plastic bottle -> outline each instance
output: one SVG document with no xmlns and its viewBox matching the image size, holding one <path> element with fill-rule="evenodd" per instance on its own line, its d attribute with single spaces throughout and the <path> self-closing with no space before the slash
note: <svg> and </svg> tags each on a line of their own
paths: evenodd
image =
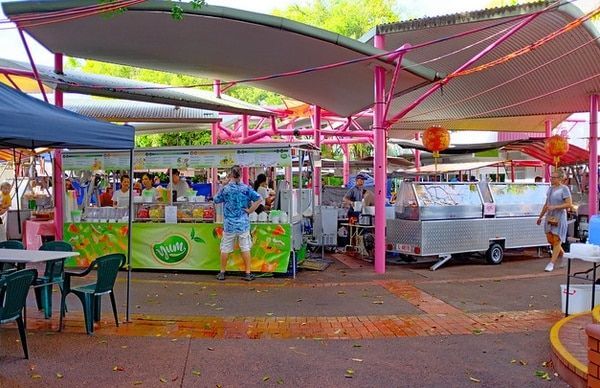
<svg viewBox="0 0 600 388">
<path fill-rule="evenodd" d="M 599 245 L 600 245 L 600 216 L 596 215 L 595 215 L 591 217 L 589 224 L 589 235 L 588 242 L 592 244 Z"/>
</svg>

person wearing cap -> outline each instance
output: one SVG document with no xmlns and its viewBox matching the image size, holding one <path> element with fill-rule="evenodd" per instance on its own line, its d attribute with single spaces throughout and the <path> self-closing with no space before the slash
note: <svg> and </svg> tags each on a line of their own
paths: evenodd
<svg viewBox="0 0 600 388">
<path fill-rule="evenodd" d="M 176 169 L 172 169 L 171 173 L 172 177 L 172 182 L 168 185 L 168 189 L 176 191 L 178 197 L 186 195 L 189 188 L 189 186 L 186 181 L 180 178 L 180 172 Z M 176 201 L 176 198 L 172 199 Z"/>
<path fill-rule="evenodd" d="M 357 174 L 355 181 L 355 186 L 348 191 L 344 197 L 344 203 L 352 209 L 349 211 L 353 211 L 353 205 L 355 201 L 362 201 L 363 197 L 364 185 L 365 176 L 361 174 Z"/>
<path fill-rule="evenodd" d="M 245 184 L 240 181 L 241 173 L 241 166 L 232 166 L 230 174 L 230 181 L 217 194 L 214 199 L 215 204 L 223 203 L 223 229 L 224 231 L 220 246 L 221 252 L 220 271 L 216 279 L 224 281 L 227 262 L 229 254 L 234 251 L 234 241 L 238 241 L 245 267 L 245 274 L 243 279 L 247 281 L 251 281 L 255 278 L 251 271 L 251 256 L 250 252 L 252 244 L 250 232 L 250 227 L 249 214 L 255 212 L 262 200 L 259 194 L 251 187 Z"/>
</svg>

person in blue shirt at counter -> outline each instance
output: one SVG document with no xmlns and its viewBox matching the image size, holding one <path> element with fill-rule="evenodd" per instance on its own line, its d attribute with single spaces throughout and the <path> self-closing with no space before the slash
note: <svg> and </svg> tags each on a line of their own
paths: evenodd
<svg viewBox="0 0 600 388">
<path fill-rule="evenodd" d="M 364 190 L 364 186 L 365 176 L 361 174 L 358 174 L 355 179 L 355 186 L 350 189 L 346 194 L 343 199 L 345 206 L 349 208 L 348 211 L 348 218 L 354 217 L 358 217 L 358 215 L 355 211 L 354 206 L 354 202 L 363 200 Z"/>
<path fill-rule="evenodd" d="M 214 198 L 214 204 L 223 203 L 224 231 L 220 246 L 221 252 L 220 271 L 216 278 L 224 281 L 227 262 L 229 253 L 233 252 L 236 238 L 239 244 L 245 267 L 245 276 L 242 278 L 247 281 L 252 281 L 256 277 L 251 272 L 251 257 L 250 252 L 252 244 L 250 232 L 250 224 L 248 215 L 256 210 L 261 203 L 261 196 L 249 186 L 240 182 L 241 172 L 241 167 L 236 165 L 231 168 L 229 183 L 225 185 Z"/>
</svg>

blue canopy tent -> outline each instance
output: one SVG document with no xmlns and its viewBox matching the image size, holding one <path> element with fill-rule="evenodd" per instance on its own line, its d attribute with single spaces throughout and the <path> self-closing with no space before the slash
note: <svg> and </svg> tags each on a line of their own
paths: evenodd
<svg viewBox="0 0 600 388">
<path fill-rule="evenodd" d="M 134 128 L 126 125 L 117 125 L 92 119 L 51 105 L 0 83 L 0 148 L 22 148 L 31 149 L 40 147 L 59 148 L 114 149 L 134 149 Z"/>
<path fill-rule="evenodd" d="M 10 148 L 33 149 L 41 147 L 62 149 L 66 148 L 77 149 L 126 149 L 130 151 L 130 171 L 133 163 L 134 128 L 127 125 L 117 125 L 92 119 L 54 106 L 0 83 L 0 148 Z M 131 271 L 130 267 L 131 245 L 131 235 L 129 232 L 128 245 L 127 310 L 127 320 L 129 320 L 129 307 Z M 129 231 L 131 230 L 131 216 L 129 222 Z M 55 198 L 59 192 L 55 189 Z"/>
</svg>

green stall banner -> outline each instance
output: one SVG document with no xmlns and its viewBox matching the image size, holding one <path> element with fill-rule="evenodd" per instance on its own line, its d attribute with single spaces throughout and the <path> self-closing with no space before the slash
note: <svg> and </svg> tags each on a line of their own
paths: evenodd
<svg viewBox="0 0 600 388">
<path fill-rule="evenodd" d="M 112 253 L 120 253 L 127 254 L 127 241 L 128 223 L 105 223 L 65 223 L 63 230 L 63 239 L 72 245 L 74 250 L 80 253 L 80 256 L 66 259 L 65 266 L 70 267 L 87 267 L 92 261 L 101 256 Z"/>
<path fill-rule="evenodd" d="M 222 224 L 209 223 L 187 224 L 167 224 L 135 223 L 132 228 L 132 256 L 131 261 L 133 269 L 159 269 L 220 270 L 220 243 L 223 232 Z M 291 226 L 287 224 L 254 224 L 250 227 L 253 244 L 251 252 L 251 270 L 255 272 L 287 272 L 291 249 Z M 244 271 L 244 265 L 240 250 L 237 246 L 235 251 L 229 255 L 227 271 Z"/>
</svg>

